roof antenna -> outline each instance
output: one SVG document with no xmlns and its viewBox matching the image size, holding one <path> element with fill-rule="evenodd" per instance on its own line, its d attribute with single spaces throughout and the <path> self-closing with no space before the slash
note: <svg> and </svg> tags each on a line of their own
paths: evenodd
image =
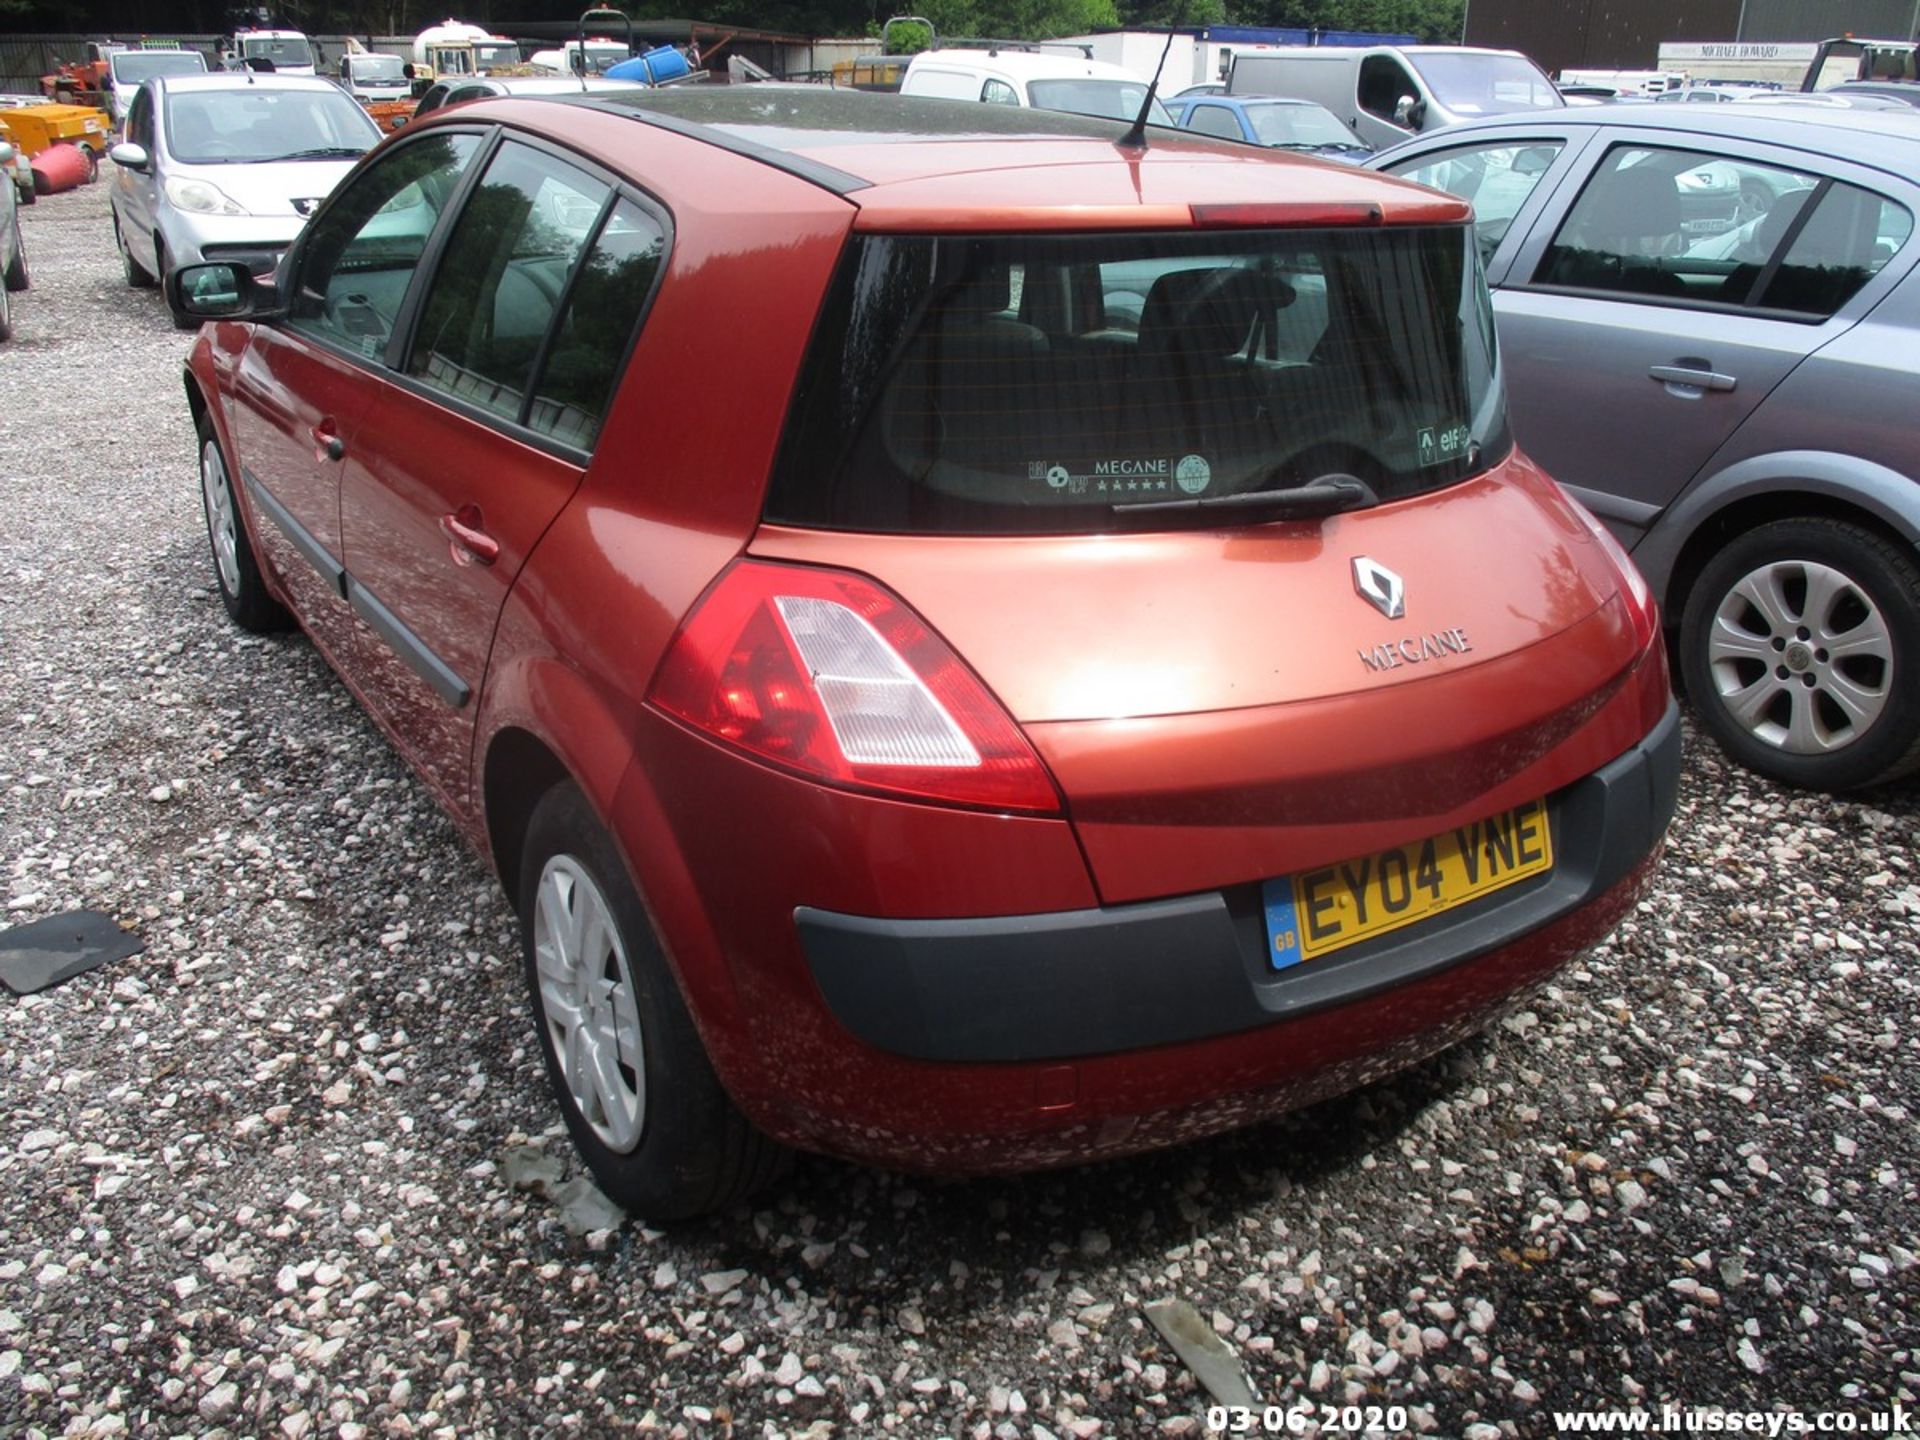
<svg viewBox="0 0 1920 1440">
<path fill-rule="evenodd" d="M 1187 7 L 1186 0 L 1182 0 L 1179 12 L 1170 26 L 1156 70 L 1139 111 L 1128 131 L 1116 143 L 1118 148 L 1144 151 L 1147 147 L 1145 129 L 1148 116 L 1154 103 L 1158 87 L 1176 30 L 1184 23 Z"/>
</svg>

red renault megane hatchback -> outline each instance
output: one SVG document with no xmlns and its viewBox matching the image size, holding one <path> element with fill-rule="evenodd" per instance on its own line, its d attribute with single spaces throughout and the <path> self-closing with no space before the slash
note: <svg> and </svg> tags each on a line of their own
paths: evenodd
<svg viewBox="0 0 1920 1440">
<path fill-rule="evenodd" d="M 218 590 L 242 627 L 299 621 L 496 869 L 521 918 L 534 1019 L 569 1130 L 607 1193 L 658 1219 L 723 1205 L 768 1176 L 789 1146 L 955 1173 L 1056 1165 L 1166 1144 L 1259 1119 L 1383 1075 L 1460 1039 L 1608 930 L 1641 894 L 1674 806 L 1680 740 L 1653 603 L 1613 541 L 1512 445 L 1488 302 L 1464 203 L 1384 176 L 1044 112 L 768 87 L 474 103 L 408 129 L 373 153 L 316 215 L 271 281 L 226 264 L 183 267 L 169 285 L 175 311 L 207 319 L 186 371 Z"/>
</svg>

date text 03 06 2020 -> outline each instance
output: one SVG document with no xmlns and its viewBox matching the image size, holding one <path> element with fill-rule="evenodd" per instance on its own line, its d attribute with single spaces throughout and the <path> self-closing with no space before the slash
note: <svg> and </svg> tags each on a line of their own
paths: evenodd
<svg viewBox="0 0 1920 1440">
<path fill-rule="evenodd" d="M 1206 1427 L 1210 1434 L 1283 1434 L 1304 1435 L 1314 1425 L 1322 1435 L 1371 1432 L 1398 1435 L 1409 1433 L 1409 1414 L 1404 1406 L 1311 1404 L 1302 1403 L 1286 1406 L 1272 1405 L 1261 1408 L 1213 1405 L 1206 1413 Z"/>
</svg>

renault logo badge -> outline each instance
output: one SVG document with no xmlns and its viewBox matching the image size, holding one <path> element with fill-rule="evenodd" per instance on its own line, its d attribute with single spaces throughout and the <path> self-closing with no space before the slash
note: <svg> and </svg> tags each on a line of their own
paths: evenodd
<svg viewBox="0 0 1920 1440">
<path fill-rule="evenodd" d="M 1351 560 L 1356 592 L 1370 602 L 1388 619 L 1397 620 L 1405 614 L 1405 589 L 1403 580 L 1399 575 L 1368 557 L 1358 556 Z"/>
</svg>

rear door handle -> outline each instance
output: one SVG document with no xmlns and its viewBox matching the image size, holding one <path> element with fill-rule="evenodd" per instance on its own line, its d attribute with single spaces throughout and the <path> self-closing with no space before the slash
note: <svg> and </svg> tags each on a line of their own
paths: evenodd
<svg viewBox="0 0 1920 1440">
<path fill-rule="evenodd" d="M 500 549 L 498 541 L 484 531 L 482 514 L 477 506 L 469 504 L 440 517 L 440 528 L 449 541 L 450 556 L 460 566 L 491 565 L 498 557 Z"/>
<path fill-rule="evenodd" d="M 1737 386 L 1737 377 L 1702 368 L 1693 368 L 1681 365 L 1656 365 L 1650 368 L 1649 374 L 1652 379 L 1666 384 L 1687 386 L 1710 391 L 1732 392 Z"/>
</svg>

